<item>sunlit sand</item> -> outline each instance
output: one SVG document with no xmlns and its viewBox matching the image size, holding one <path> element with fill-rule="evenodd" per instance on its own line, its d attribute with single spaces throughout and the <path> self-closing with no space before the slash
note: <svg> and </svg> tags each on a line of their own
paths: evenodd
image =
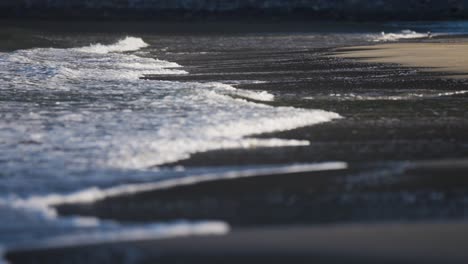
<svg viewBox="0 0 468 264">
<path fill-rule="evenodd" d="M 447 77 L 458 78 L 468 78 L 468 42 L 462 41 L 453 43 L 402 43 L 382 44 L 366 47 L 362 46 L 343 49 L 338 49 L 338 53 L 334 57 L 359 59 L 365 62 L 376 63 L 392 63 L 399 64 L 404 66 L 421 68 L 427 71 L 447 73 Z"/>
</svg>

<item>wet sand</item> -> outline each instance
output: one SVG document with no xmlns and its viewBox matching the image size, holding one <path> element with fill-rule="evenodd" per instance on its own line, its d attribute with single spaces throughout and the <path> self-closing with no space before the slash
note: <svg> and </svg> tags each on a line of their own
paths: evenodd
<svg viewBox="0 0 468 264">
<path fill-rule="evenodd" d="M 56 207 L 61 215 L 73 215 L 96 216 L 100 218 L 128 222 L 170 221 L 174 219 L 202 220 L 213 219 L 225 221 L 235 228 L 262 226 L 302 224 L 319 224 L 411 220 L 424 220 L 465 219 L 468 215 L 468 202 L 465 198 L 468 194 L 468 158 L 458 160 L 409 162 L 395 165 L 351 165 L 349 169 L 271 175 L 230 179 L 223 179 L 177 186 L 171 188 L 114 197 L 88 204 L 67 204 Z"/>
<path fill-rule="evenodd" d="M 343 263 L 396 263 L 400 264 L 407 263 L 466 263 L 468 252 L 460 248 L 468 243 L 468 224 L 461 222 L 449 223 L 396 223 L 360 225 L 325 226 L 307 227 L 301 226 L 270 228 L 260 228 L 235 231 L 225 236 L 178 238 L 163 240 L 113 243 L 108 244 L 58 248 L 46 251 L 30 250 L 23 252 L 11 252 L 6 257 L 14 263 L 91 263 L 159 263 L 295 263 L 316 263 L 320 264 Z"/>
</svg>

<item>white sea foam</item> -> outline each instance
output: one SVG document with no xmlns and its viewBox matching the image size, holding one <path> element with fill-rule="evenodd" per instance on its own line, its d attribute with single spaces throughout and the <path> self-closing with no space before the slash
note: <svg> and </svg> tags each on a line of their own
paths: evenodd
<svg viewBox="0 0 468 264">
<path fill-rule="evenodd" d="M 460 91 L 454 91 L 439 93 L 436 94 L 437 97 L 452 96 L 456 95 L 460 95 L 467 94 L 468 92 L 468 90 L 462 90 Z"/>
<path fill-rule="evenodd" d="M 2 226 L 0 226 L 0 242 L 9 250 L 16 249 L 46 248 L 122 241 L 149 239 L 159 239 L 180 236 L 205 235 L 222 235 L 229 231 L 229 226 L 223 222 L 215 221 L 205 221 L 193 222 L 183 221 L 160 223 L 150 223 L 138 225 L 134 224 L 120 224 L 114 221 L 102 220 L 92 217 L 73 216 L 69 217 L 58 217 L 54 208 L 38 201 L 27 201 L 0 200 L 0 208 L 2 215 Z"/>
<path fill-rule="evenodd" d="M 2 213 L 2 226 L 0 226 L 0 242 L 9 250 L 36 249 L 96 244 L 103 243 L 152 239 L 160 239 L 184 236 L 205 235 L 222 235 L 229 232 L 229 225 L 219 221 L 199 221 L 195 222 L 183 221 L 160 223 L 134 224 L 120 224 L 114 221 L 100 220 L 96 218 L 76 216 L 68 217 L 57 217 L 55 209 L 38 201 L 28 202 L 0 200 L 0 209 Z"/>
<path fill-rule="evenodd" d="M 219 221 L 201 221 L 197 222 L 181 221 L 170 223 L 143 224 L 136 226 L 123 227 L 123 226 L 107 230 L 95 230 L 81 233 L 60 235 L 55 237 L 49 238 L 42 240 L 40 244 L 30 244 L 26 243 L 17 246 L 16 249 L 42 249 L 59 248 L 71 246 L 79 246 L 130 241 L 136 241 L 173 238 L 177 237 L 196 236 L 217 236 L 227 234 L 230 230 L 229 224 Z"/>
<path fill-rule="evenodd" d="M 209 181 L 226 180 L 239 178 L 267 176 L 296 173 L 320 171 L 342 170 L 348 167 L 347 163 L 343 162 L 328 162 L 324 163 L 301 164 L 285 165 L 281 165 L 251 168 L 233 170 L 229 171 L 202 174 L 164 180 L 151 183 L 133 184 L 126 184 L 106 189 L 102 189 L 94 187 L 89 189 L 82 190 L 75 193 L 64 195 L 57 194 L 35 197 L 31 197 L 25 200 L 10 201 L 10 203 L 18 206 L 44 209 L 44 208 L 62 204 L 81 203 L 90 203 L 107 198 L 144 192 L 171 188 L 179 186 L 191 185 Z M 49 214 L 53 216 L 54 212 Z"/>
<path fill-rule="evenodd" d="M 87 47 L 77 48 L 75 50 L 83 52 L 95 53 L 104 54 L 112 52 L 119 52 L 136 51 L 149 46 L 143 39 L 134 37 L 127 37 L 114 44 L 109 45 L 97 44 L 93 44 Z"/>
<path fill-rule="evenodd" d="M 38 98 L 55 98 L 53 108 L 40 105 L 26 105 L 14 106 L 18 116 L 0 121 L 0 136 L 12 143 L 33 141 L 39 143 L 33 148 L 29 147 L 22 152 L 17 149 L 4 149 L 2 156 L 9 160 L 19 160 L 30 159 L 26 162 L 18 162 L 18 168 L 50 166 L 50 174 L 61 164 L 67 163 L 69 167 L 139 169 L 187 158 L 194 153 L 217 149 L 308 145 L 307 141 L 245 138 L 250 135 L 291 129 L 340 118 L 339 114 L 318 110 L 306 110 L 287 107 L 273 107 L 240 99 L 242 98 L 258 101 L 273 101 L 275 96 L 267 92 L 239 90 L 227 84 L 215 83 L 186 83 L 162 81 L 148 81 L 139 79 L 148 74 L 187 74 L 178 64 L 150 58 L 143 58 L 130 54 L 111 53 L 107 54 L 94 53 L 89 54 L 79 49 L 33 49 L 6 54 L 0 60 L 0 72 L 12 87 L 8 88 L 34 92 Z M 67 90 L 76 97 L 71 99 L 57 98 L 54 90 Z M 68 149 L 54 154 L 51 149 Z M 50 129 L 43 126 L 45 122 L 51 125 Z M 81 102 L 76 108 L 74 100 Z M 35 122 L 30 122 L 32 112 Z M 33 135 L 41 140 L 32 140 Z M 84 102 L 80 97 L 92 101 Z M 58 112 L 52 108 L 62 109 Z"/>
<path fill-rule="evenodd" d="M 376 42 L 388 42 L 395 41 L 403 39 L 411 39 L 424 38 L 428 38 L 430 34 L 425 34 L 416 32 L 411 30 L 403 30 L 397 33 L 388 33 L 382 32 L 379 36 L 375 36 L 371 39 Z"/>
<path fill-rule="evenodd" d="M 337 100 L 344 100 L 342 101 L 351 100 L 360 100 L 365 101 L 384 100 L 390 101 L 403 100 L 414 100 L 421 99 L 436 98 L 454 96 L 468 94 L 468 90 L 451 91 L 443 92 L 438 91 L 434 90 L 426 90 L 422 92 L 400 93 L 396 92 L 396 91 L 392 94 L 385 95 L 377 93 L 364 93 L 360 94 L 352 93 L 334 93 L 326 95 L 310 97 L 305 97 L 302 99 L 309 100 L 315 100 L 321 98 L 328 98 L 326 99 L 334 98 Z"/>
<path fill-rule="evenodd" d="M 165 224 L 160 223 L 137 226 L 127 226 L 107 221 L 102 221 L 92 217 L 59 217 L 54 206 L 71 203 L 89 203 L 116 196 L 133 194 L 148 191 L 172 188 L 179 186 L 190 185 L 212 181 L 233 179 L 247 177 L 257 177 L 293 173 L 336 170 L 347 169 L 347 164 L 343 162 L 326 162 L 328 163 L 256 166 L 247 168 L 236 168 L 209 173 L 193 174 L 184 177 L 170 178 L 150 183 L 128 184 L 106 188 L 90 188 L 69 194 L 51 194 L 43 196 L 35 196 L 24 199 L 14 198 L 0 200 L 0 208 L 6 221 L 6 225 L 1 225 L 0 230 L 15 230 L 19 227 L 37 227 L 43 230 L 50 229 L 49 235 L 24 242 L 21 236 L 12 241 L 7 241 L 10 248 L 34 248 L 107 242 L 141 239 L 154 239 L 178 236 L 224 234 L 229 231 L 229 226 L 225 223 L 214 221 L 189 223 L 185 222 L 180 222 Z"/>
<path fill-rule="evenodd" d="M 251 99 L 257 101 L 262 101 L 266 102 L 270 101 L 274 101 L 274 95 L 265 91 L 254 91 L 237 89 L 230 85 L 221 83 L 212 82 L 210 83 L 206 83 L 206 85 L 220 94 L 224 94 L 242 98 Z"/>
<path fill-rule="evenodd" d="M 256 101 L 274 101 L 274 95 L 260 91 L 245 91 L 220 83 L 200 83 L 141 80 L 147 74 L 187 74 L 178 64 L 151 58 L 144 58 L 130 52 L 149 46 L 141 39 L 128 37 L 112 45 L 97 44 L 82 48 L 62 49 L 47 48 L 24 50 L 0 54 L 0 90 L 10 99 L 0 104 L 0 216 L 0 243 L 9 244 L 32 238 L 51 239 L 60 235 L 85 231 L 122 230 L 110 223 L 104 223 L 95 218 L 77 217 L 60 218 L 52 205 L 70 202 L 90 202 L 110 196 L 225 178 L 253 176 L 283 172 L 313 170 L 326 165 L 272 166 L 263 169 L 222 171 L 212 174 L 188 174 L 183 177 L 160 181 L 163 176 L 172 175 L 159 170 L 153 166 L 184 159 L 195 153 L 219 149 L 308 145 L 309 141 L 268 138 L 256 139 L 249 136 L 261 133 L 287 130 L 341 118 L 338 114 L 320 110 L 300 109 L 289 107 L 272 107 Z"/>
<path fill-rule="evenodd" d="M 144 192 L 172 188 L 180 186 L 190 185 L 212 181 L 227 180 L 239 178 L 265 176 L 306 172 L 340 170 L 347 168 L 347 163 L 341 162 L 327 162 L 325 163 L 279 165 L 261 166 L 242 168 L 228 169 L 212 172 L 206 172 L 199 174 L 191 174 L 181 177 L 172 177 L 167 179 L 133 184 L 123 184 L 107 188 L 93 187 L 67 194 L 47 194 L 25 198 L 20 198 L 14 197 L 0 199 L 0 208 L 4 215 L 4 220 L 10 218 L 8 223 L 15 224 L 15 219 L 21 219 L 26 218 L 34 223 L 43 222 L 56 222 L 58 216 L 54 206 L 63 204 L 82 203 L 90 203 L 107 198 Z M 63 219 L 60 224 L 82 227 L 88 227 L 97 226 L 101 223 L 96 219 L 91 217 L 73 217 L 71 218 Z"/>
</svg>

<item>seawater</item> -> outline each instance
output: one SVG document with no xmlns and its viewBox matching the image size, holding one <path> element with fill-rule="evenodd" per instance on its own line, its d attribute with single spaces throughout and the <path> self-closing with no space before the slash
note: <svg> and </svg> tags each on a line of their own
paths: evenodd
<svg viewBox="0 0 468 264">
<path fill-rule="evenodd" d="M 67 201 L 92 201 L 104 195 L 128 192 L 135 184 L 180 177 L 193 176 L 195 172 L 182 172 L 170 169 L 162 170 L 157 166 L 189 158 L 191 154 L 218 149 L 289 146 L 308 145 L 307 141 L 269 138 L 265 139 L 248 138 L 249 135 L 290 129 L 329 121 L 341 117 L 335 113 L 318 110 L 307 110 L 288 107 L 273 107 L 261 102 L 274 100 L 274 96 L 264 91 L 241 91 L 227 84 L 144 80 L 140 77 L 150 74 L 180 75 L 189 74 L 177 63 L 139 56 L 135 53 L 150 46 L 142 38 L 127 37 L 109 45 L 97 44 L 69 49 L 43 48 L 20 50 L 0 54 L 1 91 L 4 99 L 0 107 L 0 223 L 0 243 L 9 246 L 39 245 L 52 244 L 56 241 L 70 241 L 70 234 L 78 241 L 82 235 L 100 242 L 96 237 L 116 239 L 103 231 L 119 229 L 126 239 L 141 233 L 161 235 L 186 233 L 224 233 L 227 228 L 224 223 L 176 223 L 172 225 L 126 226 L 124 232 L 119 224 L 90 218 L 75 217 L 59 218 L 51 206 Z M 206 171 L 197 173 L 206 177 Z M 223 175 L 225 169 L 216 175 Z"/>
</svg>

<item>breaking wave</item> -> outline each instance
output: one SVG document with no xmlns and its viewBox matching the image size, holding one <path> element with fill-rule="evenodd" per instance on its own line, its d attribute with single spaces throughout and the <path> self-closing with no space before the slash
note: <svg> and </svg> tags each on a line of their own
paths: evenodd
<svg viewBox="0 0 468 264">
<path fill-rule="evenodd" d="M 74 50 L 84 52 L 103 54 L 106 54 L 112 52 L 121 52 L 136 51 L 149 46 L 143 39 L 134 37 L 127 37 L 114 44 L 109 45 L 97 44 L 93 44 L 87 47 L 77 48 Z"/>
<path fill-rule="evenodd" d="M 427 34 L 420 33 L 410 30 L 403 30 L 397 33 L 387 33 L 383 32 L 378 36 L 372 37 L 373 42 L 387 42 L 396 41 L 404 39 L 410 39 L 427 38 L 432 36 L 432 34 L 430 33 L 425 33 Z"/>
<path fill-rule="evenodd" d="M 135 226 L 122 225 L 93 218 L 77 217 L 59 218 L 52 205 L 69 201 L 91 201 L 109 196 L 178 184 L 188 184 L 220 177 L 227 178 L 258 175 L 283 171 L 327 169 L 327 165 L 269 167 L 251 170 L 218 171 L 216 175 L 203 173 L 183 172 L 186 177 L 170 178 L 181 174 L 176 171 L 164 171 L 155 166 L 188 158 L 195 153 L 220 149 L 309 145 L 309 141 L 271 138 L 250 138 L 254 134 L 287 130 L 341 118 L 338 114 L 321 110 L 299 109 L 291 107 L 274 107 L 260 103 L 274 100 L 274 95 L 264 91 L 245 91 L 226 84 L 146 80 L 141 78 L 147 75 L 189 74 L 177 63 L 138 56 L 137 51 L 150 45 L 140 38 L 128 37 L 110 45 L 98 44 L 71 49 L 41 48 L 0 53 L 0 77 L 3 84 L 0 91 L 10 99 L 0 105 L 0 207 L 0 243 L 8 247 L 22 241 L 34 241 L 42 244 L 73 243 L 86 240 L 112 240 L 136 237 L 147 232 L 156 236 L 178 234 L 224 233 L 227 229 L 226 224 L 218 223 Z M 116 229 L 123 236 L 115 238 Z"/>
</svg>

